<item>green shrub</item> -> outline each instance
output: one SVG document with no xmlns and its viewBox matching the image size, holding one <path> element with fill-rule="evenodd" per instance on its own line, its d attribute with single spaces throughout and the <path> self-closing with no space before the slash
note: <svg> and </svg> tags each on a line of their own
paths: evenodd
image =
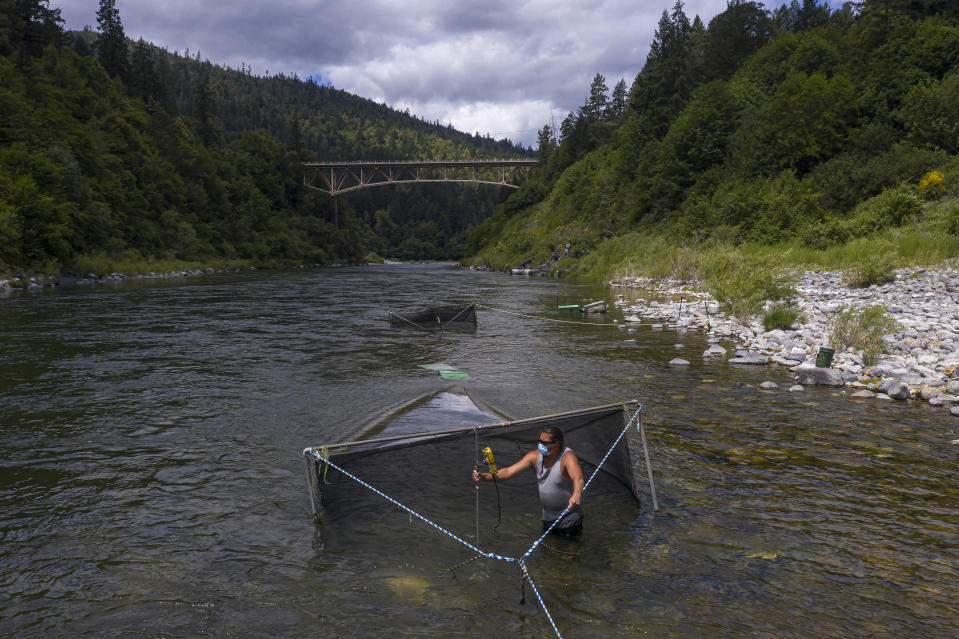
<svg viewBox="0 0 959 639">
<path fill-rule="evenodd" d="M 959 235 L 959 202 L 957 202 L 946 211 L 944 215 L 945 218 L 947 231 L 951 234 L 955 235 Z"/>
<path fill-rule="evenodd" d="M 898 322 L 887 315 L 885 306 L 877 305 L 862 309 L 841 307 L 833 321 L 830 342 L 837 352 L 850 347 L 862 354 L 864 364 L 868 366 L 877 362 L 883 346 L 882 337 L 899 329 Z"/>
<path fill-rule="evenodd" d="M 768 331 L 776 329 L 789 329 L 798 321 L 802 319 L 802 312 L 794 306 L 783 303 L 773 304 L 764 314 L 763 319 L 764 328 Z"/>
<path fill-rule="evenodd" d="M 799 239 L 803 246 L 813 248 L 821 249 L 831 246 L 843 244 L 850 239 L 850 232 L 849 225 L 843 220 L 831 217 L 822 221 L 809 223 L 799 234 Z"/>
<path fill-rule="evenodd" d="M 887 254 L 875 254 L 867 257 L 856 267 L 845 274 L 845 283 L 849 286 L 855 288 L 864 288 L 874 285 L 884 284 L 895 280 L 894 265 L 893 259 Z"/>
<path fill-rule="evenodd" d="M 917 195 L 915 188 L 904 184 L 888 189 L 881 193 L 863 202 L 855 209 L 850 223 L 853 236 L 861 237 L 882 229 L 899 226 L 913 217 L 918 217 L 922 211 L 921 202 Z"/>
<path fill-rule="evenodd" d="M 722 306 L 725 312 L 735 317 L 742 319 L 758 314 L 767 300 L 775 302 L 797 296 L 797 292 L 794 287 L 792 276 L 777 273 L 771 266 L 760 261 L 727 254 L 720 254 L 703 266 L 706 289 Z"/>
</svg>

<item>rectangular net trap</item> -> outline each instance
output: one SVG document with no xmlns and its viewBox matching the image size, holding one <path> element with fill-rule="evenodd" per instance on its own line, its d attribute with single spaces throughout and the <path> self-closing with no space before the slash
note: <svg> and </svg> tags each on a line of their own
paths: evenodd
<svg viewBox="0 0 959 639">
<path fill-rule="evenodd" d="M 372 484 L 394 497 L 407 497 L 412 505 L 431 506 L 433 511 L 444 511 L 443 501 L 462 501 L 462 495 L 452 500 L 444 487 L 456 484 L 444 473 L 447 468 L 462 479 L 479 463 L 481 471 L 488 471 L 477 451 L 490 446 L 499 465 L 509 466 L 535 447 L 542 429 L 547 426 L 558 426 L 565 435 L 565 445 L 576 453 L 586 479 L 595 470 L 624 428 L 628 416 L 626 410 L 637 407 L 637 401 L 624 404 L 615 404 L 533 418 L 475 426 L 401 434 L 345 443 L 316 446 L 305 449 L 303 453 L 311 463 L 310 484 L 315 514 L 319 514 L 321 508 L 335 518 L 357 503 L 358 495 L 371 492 L 325 462 L 329 461 Z M 608 455 L 595 481 L 616 492 L 626 491 L 639 501 L 639 492 L 632 468 L 628 438 L 624 437 Z M 526 486 L 533 486 L 532 495 L 537 503 L 535 477 L 531 471 L 500 484 L 501 489 L 517 488 L 517 492 L 529 492 Z M 426 466 L 438 475 L 429 479 L 421 475 Z M 412 482 L 404 480 L 403 475 L 416 475 Z"/>
<path fill-rule="evenodd" d="M 449 548 L 460 554 L 461 566 L 479 558 L 513 563 L 522 571 L 523 584 L 528 584 L 557 635 L 561 636 L 527 569 L 526 561 L 551 530 L 544 532 L 535 471 L 529 470 L 507 481 L 483 482 L 481 491 L 471 479 L 472 470 L 490 471 L 481 450 L 490 448 L 499 467 L 510 466 L 536 447 L 543 429 L 549 426 L 561 429 L 565 445 L 577 455 L 584 476 L 583 508 L 586 513 L 585 536 L 590 534 L 590 516 L 596 515 L 594 531 L 599 534 L 604 510 L 637 513 L 640 493 L 633 471 L 629 431 L 635 427 L 641 436 L 648 472 L 649 466 L 638 401 L 626 402 L 532 418 L 481 425 L 390 434 L 390 429 L 371 439 L 304 448 L 314 517 L 332 542 L 349 543 L 349 539 L 378 540 L 393 544 L 428 544 L 438 562 L 450 558 Z M 413 526 L 417 532 L 403 533 L 407 521 L 414 525 L 418 520 L 427 526 Z M 655 508 L 655 494 L 650 473 L 650 489 Z"/>
<path fill-rule="evenodd" d="M 475 302 L 461 307 L 437 307 L 412 311 L 388 311 L 388 319 L 391 327 L 413 327 L 429 329 L 440 328 L 476 329 L 477 324 L 476 307 Z"/>
</svg>

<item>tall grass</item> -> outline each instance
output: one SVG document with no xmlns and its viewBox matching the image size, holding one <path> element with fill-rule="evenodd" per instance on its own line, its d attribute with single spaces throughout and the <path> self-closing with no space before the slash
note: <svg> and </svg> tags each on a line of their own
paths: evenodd
<svg viewBox="0 0 959 639">
<path fill-rule="evenodd" d="M 797 292 L 794 286 L 794 275 L 781 271 L 764 260 L 727 254 L 714 258 L 704 265 L 703 271 L 706 275 L 704 282 L 706 289 L 721 305 L 726 313 L 741 319 L 745 319 L 760 312 L 767 301 L 779 302 L 796 296 Z"/>
<path fill-rule="evenodd" d="M 776 329 L 790 329 L 797 321 L 801 321 L 803 316 L 802 312 L 796 307 L 792 305 L 780 302 L 774 305 L 763 314 L 763 322 L 764 328 L 768 331 Z"/>
<path fill-rule="evenodd" d="M 627 276 L 685 279 L 714 280 L 718 291 L 731 299 L 729 280 L 735 285 L 749 280 L 748 271 L 755 270 L 755 279 L 766 282 L 749 283 L 748 288 L 767 288 L 775 298 L 780 287 L 775 281 L 779 274 L 814 269 L 854 272 L 867 271 L 860 279 L 864 282 L 881 281 L 895 268 L 910 266 L 933 266 L 959 256 L 959 197 L 950 194 L 933 201 L 922 202 L 922 213 L 902 226 L 883 228 L 865 237 L 858 237 L 844 243 L 818 247 L 806 246 L 798 240 L 775 244 L 739 243 L 726 239 L 718 232 L 706 240 L 679 239 L 658 233 L 633 231 L 610 237 L 602 235 L 604 220 L 597 219 L 590 222 L 571 218 L 565 206 L 553 209 L 545 202 L 531 207 L 526 214 L 513 217 L 505 227 L 502 240 L 471 260 L 473 264 L 485 264 L 497 270 L 532 256 L 537 264 L 546 262 L 556 250 L 571 242 L 575 252 L 588 248 L 589 254 L 560 259 L 553 268 L 574 279 L 607 280 Z M 754 307 L 752 300 L 745 307 Z"/>
<path fill-rule="evenodd" d="M 840 307 L 832 323 L 831 343 L 837 351 L 850 347 L 861 354 L 865 365 L 870 366 L 877 363 L 883 347 L 882 337 L 899 329 L 898 323 L 886 314 L 886 309 L 880 304 L 865 309 Z"/>
<path fill-rule="evenodd" d="M 856 267 L 848 271 L 845 276 L 845 283 L 852 288 L 864 288 L 874 285 L 878 285 L 894 281 L 895 277 L 894 266 L 894 259 L 887 255 L 876 255 L 868 257 Z"/>
</svg>

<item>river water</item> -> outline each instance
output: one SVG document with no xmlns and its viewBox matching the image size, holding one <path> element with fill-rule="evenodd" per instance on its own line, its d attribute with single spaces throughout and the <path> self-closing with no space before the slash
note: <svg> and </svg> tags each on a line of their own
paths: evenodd
<svg viewBox="0 0 959 639">
<path fill-rule="evenodd" d="M 446 568 L 468 557 L 456 543 L 398 510 L 362 529 L 343 519 L 313 524 L 301 450 L 306 446 L 355 438 L 410 399 L 445 389 L 450 383 L 418 365 L 445 361 L 471 376 L 459 385 L 517 418 L 634 399 L 642 401 L 661 510 L 654 512 L 646 493 L 641 503 L 583 498 L 588 520 L 582 541 L 531 557 L 529 569 L 560 632 L 570 637 L 954 637 L 959 635 L 959 445 L 959 422 L 941 410 L 914 403 L 858 403 L 833 388 L 790 393 L 788 371 L 703 361 L 704 335 L 641 327 L 631 334 L 609 325 L 616 313 L 580 325 L 532 319 L 481 308 L 476 332 L 432 332 L 388 327 L 386 311 L 473 300 L 504 311 L 559 319 L 556 305 L 613 296 L 614 290 L 442 267 L 400 266 L 235 273 L 8 296 L 0 301 L 0 630 L 3 636 L 240 636 L 556 636 L 529 590 L 523 606 L 516 566 L 477 561 L 450 573 Z M 414 468 L 396 468 L 397 481 L 443 482 L 463 499 L 439 510 L 473 525 L 474 491 L 468 471 L 434 459 Z M 539 521 L 508 520 L 492 533 L 492 496 L 484 484 L 482 535 L 522 546 L 535 538 Z M 688 369 L 667 367 L 677 353 L 692 362 Z M 637 477 L 646 474 L 632 434 Z M 758 389 L 768 379 L 781 385 L 776 391 Z M 452 398 L 440 409 L 462 409 Z"/>
</svg>

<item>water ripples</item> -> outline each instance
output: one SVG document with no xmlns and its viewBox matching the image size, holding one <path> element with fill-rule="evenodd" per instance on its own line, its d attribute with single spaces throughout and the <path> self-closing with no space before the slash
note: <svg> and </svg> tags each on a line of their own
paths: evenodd
<svg viewBox="0 0 959 639">
<path fill-rule="evenodd" d="M 465 388 L 516 418 L 635 398 L 642 400 L 662 508 L 657 514 L 597 496 L 588 504 L 587 537 L 575 559 L 544 551 L 531 559 L 531 569 L 557 623 L 569 636 L 666 637 L 955 636 L 959 630 L 959 537 L 957 449 L 943 443 L 959 436 L 940 410 L 922 406 L 855 404 L 835 389 L 761 391 L 760 381 L 791 385 L 787 372 L 775 368 L 747 369 L 698 359 L 706 341 L 699 334 L 552 324 L 482 310 L 475 334 L 389 329 L 385 311 L 474 301 L 533 315 L 556 317 L 556 301 L 609 295 L 601 288 L 415 266 L 214 275 L 189 280 L 12 296 L 0 303 L 0 566 L 0 628 L 7 634 L 300 636 L 307 627 L 332 636 L 469 635 L 463 619 L 483 618 L 488 627 L 522 637 L 544 637 L 549 627 L 535 605 L 519 606 L 519 575 L 512 566 L 478 561 L 451 574 L 445 568 L 465 560 L 462 550 L 382 503 L 317 529 L 311 524 L 301 450 L 306 445 L 354 439 L 395 407 L 451 384 L 416 366 L 443 361 L 471 374 Z M 451 503 L 429 507 L 458 531 L 473 531 L 473 490 L 465 468 L 447 468 L 441 458 L 414 478 L 441 481 Z M 534 495 L 504 487 L 505 498 L 525 505 L 486 540 L 512 552 L 522 551 L 539 529 Z M 693 363 L 684 371 L 665 366 L 678 351 Z M 633 460 L 644 485 L 644 464 L 636 447 Z"/>
</svg>

